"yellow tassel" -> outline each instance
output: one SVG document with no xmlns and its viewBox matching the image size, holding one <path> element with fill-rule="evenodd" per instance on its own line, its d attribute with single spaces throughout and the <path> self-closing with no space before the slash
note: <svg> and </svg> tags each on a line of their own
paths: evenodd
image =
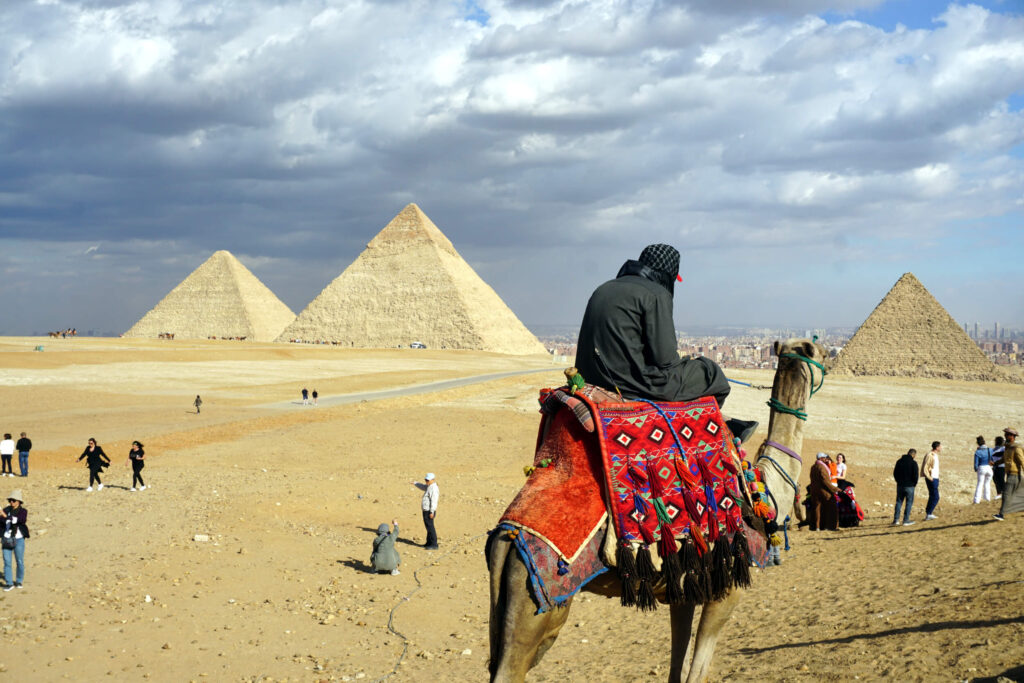
<svg viewBox="0 0 1024 683">
<path fill-rule="evenodd" d="M 530 465 L 526 466 L 525 465 L 523 469 L 525 477 L 529 477 L 535 470 L 535 467 Z"/>
<path fill-rule="evenodd" d="M 770 540 L 770 545 L 774 547 L 781 546 L 783 542 L 782 536 L 777 533 L 770 536 L 769 542 Z"/>
</svg>

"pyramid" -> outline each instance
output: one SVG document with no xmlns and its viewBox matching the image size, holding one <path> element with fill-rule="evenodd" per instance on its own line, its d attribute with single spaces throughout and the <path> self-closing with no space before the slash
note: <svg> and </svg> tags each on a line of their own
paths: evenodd
<svg viewBox="0 0 1024 683">
<path fill-rule="evenodd" d="M 1012 381 L 1016 379 L 996 367 L 966 333 L 912 273 L 904 273 L 856 332 L 836 358 L 829 369 L 832 374 L 843 375 L 904 376 L 989 381 Z"/>
<path fill-rule="evenodd" d="M 124 334 L 129 337 L 156 337 L 163 333 L 172 333 L 179 338 L 240 337 L 257 341 L 273 341 L 288 324 L 294 320 L 295 314 L 228 251 L 219 250 L 191 273 Z"/>
<path fill-rule="evenodd" d="M 330 342 L 358 348 L 393 348 L 420 341 L 430 348 L 471 349 L 521 355 L 547 353 L 545 348 L 496 294 L 461 257 L 447 238 L 416 204 L 409 204 L 378 233 L 354 262 L 323 290 L 280 335 L 279 341 L 301 340 Z"/>
</svg>

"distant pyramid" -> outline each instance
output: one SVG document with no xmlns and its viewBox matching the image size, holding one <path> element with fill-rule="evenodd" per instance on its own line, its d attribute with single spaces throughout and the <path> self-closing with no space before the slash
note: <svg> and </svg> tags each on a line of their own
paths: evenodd
<svg viewBox="0 0 1024 683">
<path fill-rule="evenodd" d="M 545 348 L 496 294 L 461 257 L 447 238 L 415 204 L 409 204 L 383 228 L 354 262 L 321 292 L 278 337 L 279 342 L 295 339 L 333 342 L 358 348 L 393 348 L 420 341 L 430 348 L 471 349 L 521 355 L 546 353 Z"/>
<path fill-rule="evenodd" d="M 124 334 L 130 337 L 156 337 L 163 333 L 171 333 L 180 338 L 239 337 L 257 341 L 273 341 L 287 325 L 295 319 L 295 314 L 283 303 L 257 278 L 228 251 L 221 250 L 216 252 L 169 293 L 150 311 Z"/>
<path fill-rule="evenodd" d="M 975 343 L 912 273 L 906 273 L 896 283 L 856 332 L 837 357 L 830 368 L 830 373 L 842 375 L 904 376 L 989 381 L 1017 381 L 1012 376 L 996 367 Z"/>
</svg>

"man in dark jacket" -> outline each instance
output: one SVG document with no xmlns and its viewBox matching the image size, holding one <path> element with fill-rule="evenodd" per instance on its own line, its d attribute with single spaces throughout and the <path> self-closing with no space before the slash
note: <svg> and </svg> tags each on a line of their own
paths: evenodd
<svg viewBox="0 0 1024 683">
<path fill-rule="evenodd" d="M 909 520 L 914 499 L 916 486 L 919 478 L 919 469 L 915 459 L 916 449 L 911 449 L 897 461 L 894 467 L 893 474 L 897 489 L 896 502 L 892 526 L 899 525 L 900 508 L 905 500 L 906 504 L 902 525 L 911 525 L 915 523 Z"/>
<path fill-rule="evenodd" d="M 16 445 L 16 449 L 19 453 L 19 463 L 22 477 L 28 477 L 28 461 L 30 452 L 32 447 L 32 443 L 25 432 L 21 432 L 20 437 Z"/>
<path fill-rule="evenodd" d="M 674 283 L 679 280 L 679 252 L 669 245 L 655 244 L 644 248 L 638 260 L 628 260 L 620 269 L 616 278 L 599 286 L 589 300 L 579 333 L 575 366 L 587 382 L 621 394 L 626 399 L 644 398 L 656 401 L 687 401 L 706 396 L 715 396 L 721 408 L 731 389 L 720 367 L 710 359 L 702 357 L 679 358 L 673 316 Z M 730 420 L 730 430 L 743 440 L 753 432 L 758 423 Z"/>
<path fill-rule="evenodd" d="M 828 455 L 823 452 L 819 452 L 810 472 L 809 499 L 809 527 L 811 531 L 838 529 L 838 505 L 835 497 L 839 490 L 831 481 L 830 471 L 828 465 Z"/>
</svg>

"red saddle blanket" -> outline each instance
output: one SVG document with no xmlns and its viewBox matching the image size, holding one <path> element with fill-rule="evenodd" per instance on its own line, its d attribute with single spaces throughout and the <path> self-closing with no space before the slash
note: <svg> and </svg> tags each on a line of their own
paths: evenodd
<svg viewBox="0 0 1024 683">
<path fill-rule="evenodd" d="M 734 532 L 739 528 L 741 495 L 737 479 L 739 457 L 716 402 L 711 396 L 686 403 L 629 402 L 595 404 L 585 397 L 597 424 L 596 434 L 587 432 L 572 410 L 563 409 L 542 419 L 532 474 L 500 520 L 528 530 L 550 544 L 563 560 L 571 563 L 604 521 L 605 512 L 610 510 L 616 535 L 623 542 L 642 546 L 657 543 L 667 528 L 673 537 L 690 536 L 692 519 L 697 521 L 697 544 L 701 551 L 723 531 Z"/>
</svg>

